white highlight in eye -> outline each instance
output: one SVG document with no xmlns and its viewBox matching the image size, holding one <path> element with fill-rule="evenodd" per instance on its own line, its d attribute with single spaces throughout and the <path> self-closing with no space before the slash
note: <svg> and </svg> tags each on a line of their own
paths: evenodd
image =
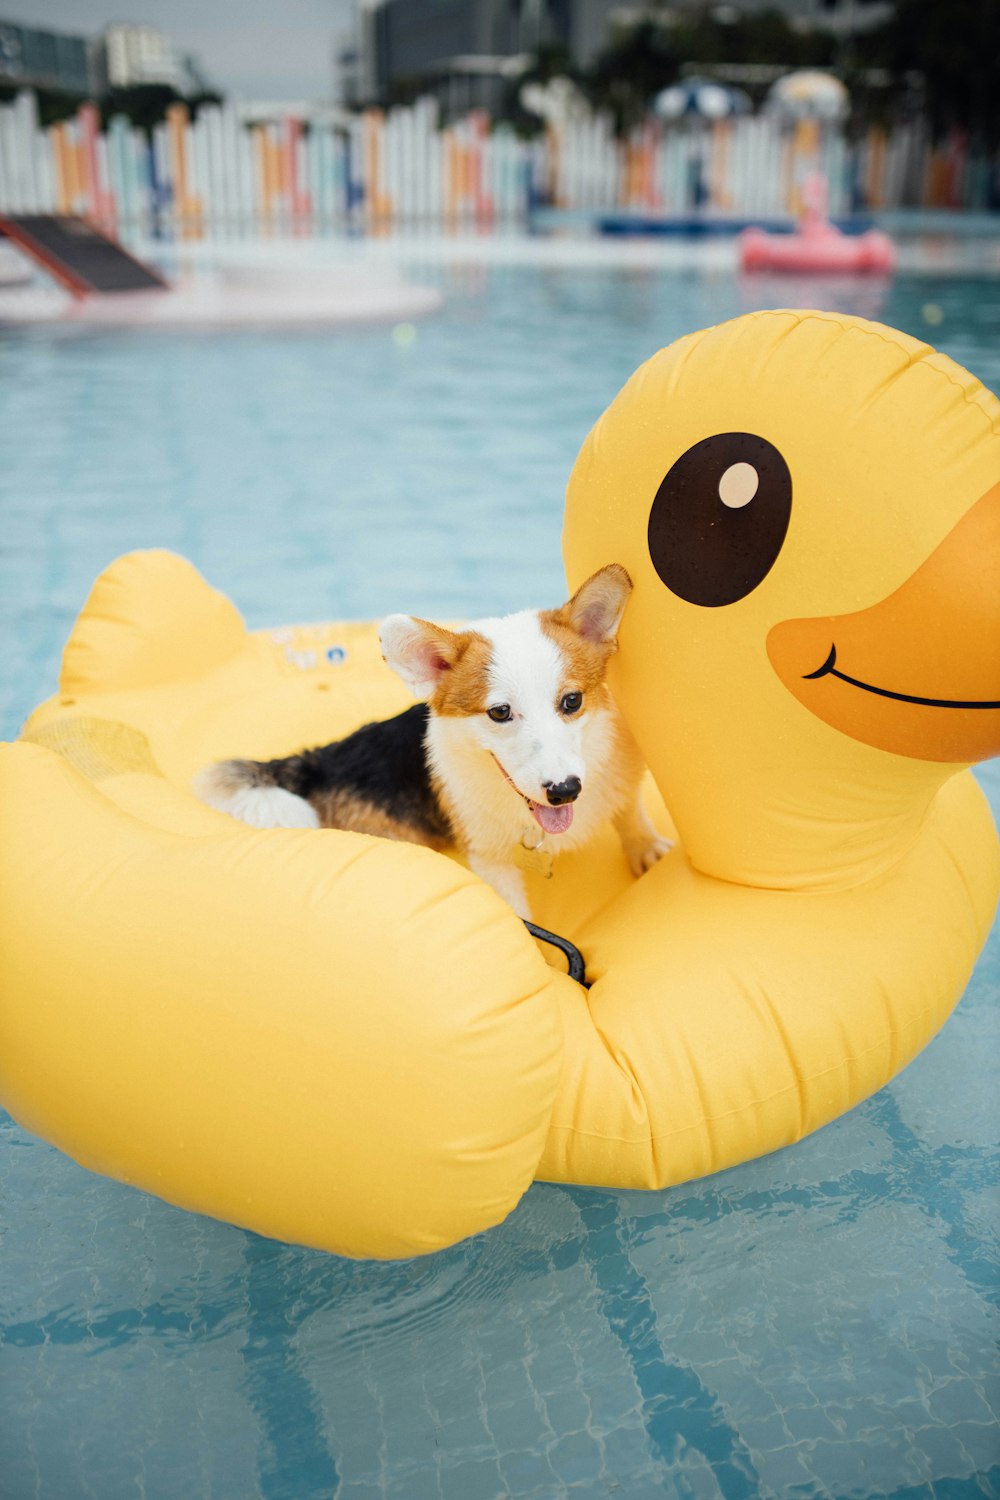
<svg viewBox="0 0 1000 1500">
<path fill-rule="evenodd" d="M 759 476 L 756 470 L 750 463 L 739 462 L 726 469 L 719 481 L 718 492 L 722 503 L 731 509 L 741 508 L 749 503 L 756 495 L 759 485 Z"/>
</svg>

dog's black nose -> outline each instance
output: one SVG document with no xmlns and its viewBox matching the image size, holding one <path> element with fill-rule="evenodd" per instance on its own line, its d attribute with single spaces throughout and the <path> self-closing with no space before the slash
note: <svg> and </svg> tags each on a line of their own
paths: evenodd
<svg viewBox="0 0 1000 1500">
<path fill-rule="evenodd" d="M 554 807 L 575 801 L 581 792 L 582 784 L 579 778 L 574 776 L 556 784 L 550 783 L 544 783 L 548 803 Z"/>
</svg>

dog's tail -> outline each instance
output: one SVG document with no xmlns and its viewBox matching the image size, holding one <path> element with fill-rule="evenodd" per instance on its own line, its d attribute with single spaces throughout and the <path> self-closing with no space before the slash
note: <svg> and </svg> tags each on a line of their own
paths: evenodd
<svg viewBox="0 0 1000 1500">
<path fill-rule="evenodd" d="M 210 806 L 257 828 L 319 828 L 320 820 L 315 809 L 307 798 L 310 778 L 302 765 L 302 757 L 294 756 L 268 762 L 234 759 L 214 763 L 202 769 L 195 777 L 193 787 L 197 796 Z"/>
</svg>

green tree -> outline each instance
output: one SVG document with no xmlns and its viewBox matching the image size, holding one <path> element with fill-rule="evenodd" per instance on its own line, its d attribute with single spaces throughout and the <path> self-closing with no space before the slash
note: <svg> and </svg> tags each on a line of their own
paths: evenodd
<svg viewBox="0 0 1000 1500">
<path fill-rule="evenodd" d="M 799 31 L 778 11 L 765 11 L 728 16 L 704 11 L 686 22 L 666 24 L 666 20 L 650 15 L 626 31 L 620 31 L 600 55 L 584 84 L 593 105 L 613 111 L 618 131 L 624 133 L 644 117 L 656 93 L 677 80 L 683 67 L 689 73 L 703 67 L 707 73 L 729 64 L 762 63 L 782 65 L 788 68 L 831 66 L 838 46 L 828 30 Z M 766 84 L 749 85 L 758 102 L 766 90 Z"/>
<path fill-rule="evenodd" d="M 834 57 L 836 44 L 831 34 L 824 29 L 800 30 L 792 27 L 782 12 L 766 11 L 741 13 L 723 19 L 716 13 L 701 13 L 694 22 L 678 27 L 675 36 L 675 45 L 687 62 L 714 65 L 753 63 L 783 65 L 790 69 L 829 66 Z"/>
<path fill-rule="evenodd" d="M 175 103 L 185 103 L 195 116 L 200 107 L 206 104 L 220 104 L 223 96 L 210 90 L 192 97 L 184 97 L 168 84 L 150 83 L 109 90 L 100 100 L 102 123 L 106 125 L 114 115 L 124 115 L 134 125 L 148 131 L 165 118 L 168 108 Z"/>
<path fill-rule="evenodd" d="M 652 20 L 644 20 L 633 27 L 617 33 L 597 59 L 584 81 L 585 91 L 593 106 L 612 112 L 617 132 L 624 134 L 644 119 L 655 95 L 678 79 L 683 56 L 673 46 L 673 32 Z"/>
<path fill-rule="evenodd" d="M 526 69 L 515 77 L 507 80 L 500 109 L 500 118 L 513 125 L 518 135 L 527 138 L 537 135 L 545 128 L 543 120 L 524 106 L 521 97 L 522 88 L 531 84 L 547 85 L 557 78 L 565 78 L 578 86 L 582 85 L 581 75 L 573 63 L 569 50 L 559 44 L 546 42 L 541 45 Z"/>
<path fill-rule="evenodd" d="M 61 122 L 75 115 L 81 104 L 85 103 L 85 96 L 37 86 L 33 91 L 36 95 L 39 123 L 44 128 Z M 0 103 L 11 102 L 22 90 L 24 85 L 2 82 L 0 86 Z"/>
</svg>

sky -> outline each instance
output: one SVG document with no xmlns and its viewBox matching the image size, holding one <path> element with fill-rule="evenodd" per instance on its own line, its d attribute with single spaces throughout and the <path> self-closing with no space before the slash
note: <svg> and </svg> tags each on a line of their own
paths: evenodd
<svg viewBox="0 0 1000 1500">
<path fill-rule="evenodd" d="M 335 43 L 352 28 L 354 0 L 0 0 L 0 16 L 23 24 L 90 36 L 98 33 L 113 20 L 152 24 L 166 34 L 180 51 L 195 53 L 208 80 L 228 93 L 249 99 L 329 99 L 333 93 Z"/>
</svg>

